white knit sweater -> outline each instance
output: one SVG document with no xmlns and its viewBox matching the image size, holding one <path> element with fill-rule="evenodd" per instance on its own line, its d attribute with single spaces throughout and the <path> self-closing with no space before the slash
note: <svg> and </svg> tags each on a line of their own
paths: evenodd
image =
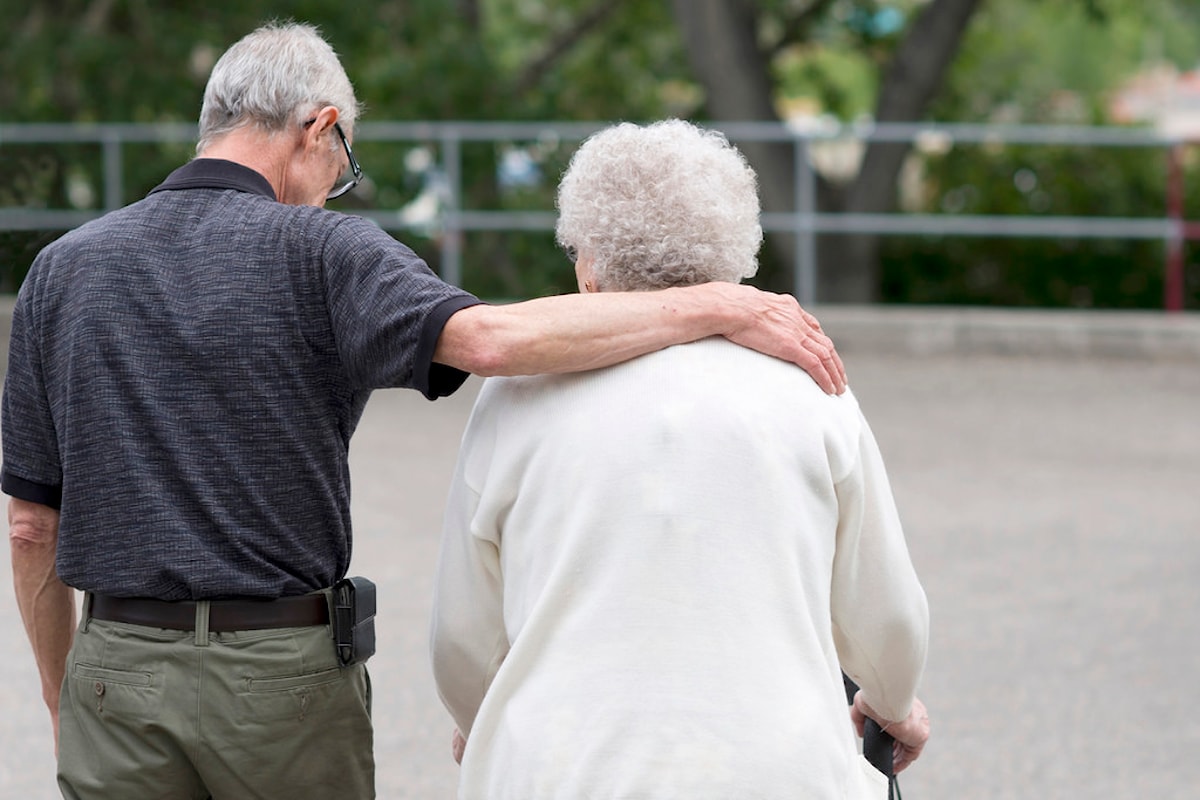
<svg viewBox="0 0 1200 800">
<path fill-rule="evenodd" d="M 467 740 L 459 796 L 471 800 L 655 798 L 849 798 L 886 796 L 883 779 L 858 756 L 840 674 L 842 668 L 861 685 L 871 706 L 890 719 L 906 717 L 924 666 L 928 631 L 927 602 L 912 566 L 880 454 L 853 395 L 827 396 L 800 369 L 719 339 L 708 339 L 586 374 L 486 380 L 466 430 L 447 508 L 431 632 L 433 668 L 440 695 Z"/>
</svg>

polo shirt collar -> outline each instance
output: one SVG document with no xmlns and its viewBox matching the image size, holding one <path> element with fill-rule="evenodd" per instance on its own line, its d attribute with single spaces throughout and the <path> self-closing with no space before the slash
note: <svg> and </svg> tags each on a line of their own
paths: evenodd
<svg viewBox="0 0 1200 800">
<path fill-rule="evenodd" d="M 260 173 L 246 166 L 224 159 L 197 158 L 172 172 L 161 184 L 153 189 L 150 194 L 163 191 L 194 189 L 230 189 L 260 195 L 273 200 L 277 199 L 274 191 L 267 179 Z"/>
</svg>

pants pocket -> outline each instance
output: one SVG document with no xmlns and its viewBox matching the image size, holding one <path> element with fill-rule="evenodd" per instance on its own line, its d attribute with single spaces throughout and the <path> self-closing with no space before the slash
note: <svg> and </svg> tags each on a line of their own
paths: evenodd
<svg viewBox="0 0 1200 800">
<path fill-rule="evenodd" d="M 72 700 L 78 707 L 93 710 L 99 717 L 112 716 L 143 720 L 157 718 L 161 702 L 161 686 L 153 673 L 148 671 L 108 667 L 82 662 L 75 662 L 69 676 Z"/>
<path fill-rule="evenodd" d="M 345 670 L 335 667 L 312 672 L 294 675 L 281 675 L 250 678 L 246 680 L 245 689 L 240 698 L 244 712 L 260 720 L 296 719 L 303 722 L 309 715 L 318 714 L 334 700 L 342 690 L 346 677 Z"/>
</svg>

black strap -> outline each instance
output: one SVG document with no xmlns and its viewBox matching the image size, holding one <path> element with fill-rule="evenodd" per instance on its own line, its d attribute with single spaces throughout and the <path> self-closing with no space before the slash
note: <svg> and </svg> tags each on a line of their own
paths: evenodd
<svg viewBox="0 0 1200 800">
<path fill-rule="evenodd" d="M 901 800 L 898 782 L 893 769 L 893 760 L 894 738 L 883 730 L 875 721 L 868 718 L 864 724 L 863 754 L 867 761 L 887 778 L 889 786 L 888 800 Z M 843 673 L 843 678 L 848 704 L 852 704 L 855 695 L 859 689 L 856 683 Z"/>
</svg>

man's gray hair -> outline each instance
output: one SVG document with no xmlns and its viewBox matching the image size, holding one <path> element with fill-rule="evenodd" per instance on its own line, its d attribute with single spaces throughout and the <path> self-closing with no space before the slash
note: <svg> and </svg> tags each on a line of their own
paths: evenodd
<svg viewBox="0 0 1200 800">
<path fill-rule="evenodd" d="M 225 52 L 214 67 L 205 90 L 200 117 L 197 153 L 201 153 L 218 138 L 238 128 L 254 125 L 269 133 L 280 132 L 292 124 L 303 124 L 305 116 L 325 106 L 338 108 L 340 125 L 349 133 L 360 111 L 353 88 L 335 52 L 313 25 L 290 22 L 270 22 L 244 37 Z"/>
<path fill-rule="evenodd" d="M 757 272 L 757 253 L 762 243 L 756 175 L 739 151 L 719 132 L 706 130 L 675 118 L 646 126 L 624 123 L 605 129 L 586 140 L 574 155 L 558 189 L 556 239 L 560 245 L 592 258 L 597 290 L 649 290 L 714 281 L 737 282 Z"/>
</svg>

